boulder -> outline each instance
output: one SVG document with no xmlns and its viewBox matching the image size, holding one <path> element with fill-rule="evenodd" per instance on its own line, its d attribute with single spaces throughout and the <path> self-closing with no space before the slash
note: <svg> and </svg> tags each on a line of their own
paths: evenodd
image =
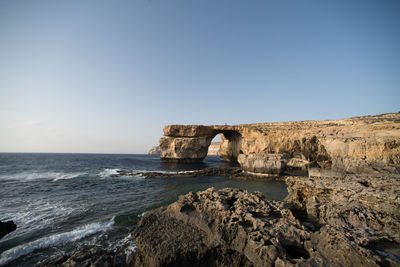
<svg viewBox="0 0 400 267">
<path fill-rule="evenodd" d="M 2 238 L 9 233 L 15 231 L 17 227 L 13 221 L 8 221 L 4 222 L 0 221 L 0 239 Z"/>
</svg>

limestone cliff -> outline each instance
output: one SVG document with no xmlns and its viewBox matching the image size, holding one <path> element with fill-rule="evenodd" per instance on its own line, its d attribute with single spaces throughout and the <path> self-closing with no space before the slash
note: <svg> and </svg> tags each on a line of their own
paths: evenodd
<svg viewBox="0 0 400 267">
<path fill-rule="evenodd" d="M 400 166 L 400 112 L 373 116 L 356 117 L 342 120 L 318 121 L 308 121 L 269 123 L 248 124 L 231 126 L 225 125 L 214 125 L 210 126 L 196 125 L 171 125 L 164 128 L 164 137 L 159 140 L 162 160 L 191 161 L 201 161 L 206 155 L 212 139 L 218 134 L 222 134 L 219 154 L 222 160 L 231 160 L 238 161 L 244 170 L 252 172 L 277 174 L 286 168 L 301 168 L 306 169 L 310 166 L 339 169 L 349 172 L 357 172 L 364 171 L 373 166 Z"/>
</svg>

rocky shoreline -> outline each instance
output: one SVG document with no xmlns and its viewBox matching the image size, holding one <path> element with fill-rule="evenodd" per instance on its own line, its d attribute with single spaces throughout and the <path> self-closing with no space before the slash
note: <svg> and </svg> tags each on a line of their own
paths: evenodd
<svg viewBox="0 0 400 267">
<path fill-rule="evenodd" d="M 288 185 L 289 195 L 283 202 L 266 200 L 260 192 L 251 193 L 237 189 L 208 190 L 181 196 L 178 201 L 168 206 L 151 211 L 142 218 L 132 235 L 139 248 L 130 262 L 130 266 L 302 266 L 400 266 L 400 199 L 400 175 L 385 176 L 346 175 L 338 178 L 286 177 L 285 180 Z"/>
<path fill-rule="evenodd" d="M 376 172 L 372 174 L 344 174 L 334 177 L 308 176 L 282 176 L 270 179 L 284 179 L 288 187 L 289 196 L 283 201 L 268 201 L 261 193 L 229 188 L 218 190 L 211 188 L 201 192 L 186 194 L 170 205 L 150 211 L 142 217 L 132 233 L 132 237 L 139 249 L 128 261 L 122 252 L 108 251 L 96 247 L 78 251 L 47 263 L 41 266 L 240 266 L 400 266 L 400 173 Z M 239 176 L 243 172 L 238 168 L 210 168 L 194 172 L 168 173 L 139 173 L 147 178 L 157 178 L 183 176 L 216 175 Z M 139 175 L 133 171 L 121 171 L 118 176 Z"/>
<path fill-rule="evenodd" d="M 283 181 L 285 179 L 284 176 L 273 174 L 264 174 L 245 172 L 241 168 L 237 167 L 227 167 L 219 168 L 215 167 L 205 168 L 206 169 L 188 171 L 172 172 L 158 172 L 148 171 L 148 172 L 132 170 L 117 170 L 117 174 L 110 175 L 111 177 L 116 178 L 124 176 L 132 176 L 148 178 L 157 178 L 180 177 L 187 177 L 210 176 L 224 176 L 232 178 L 242 179 L 263 180 L 279 180 Z"/>
</svg>

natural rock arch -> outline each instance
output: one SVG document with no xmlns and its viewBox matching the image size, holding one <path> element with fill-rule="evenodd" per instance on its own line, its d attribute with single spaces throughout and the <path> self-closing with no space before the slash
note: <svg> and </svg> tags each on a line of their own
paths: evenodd
<svg viewBox="0 0 400 267">
<path fill-rule="evenodd" d="M 247 172 L 267 174 L 280 174 L 286 170 L 300 169 L 308 172 L 312 168 L 329 168 L 351 172 L 358 172 L 371 168 L 372 164 L 391 164 L 396 165 L 400 164 L 400 112 L 375 116 L 360 117 L 334 121 L 308 121 L 235 125 L 213 125 L 209 126 L 195 125 L 171 125 L 164 128 L 164 137 L 160 139 L 161 159 L 182 162 L 199 162 L 205 158 L 212 140 L 217 134 L 221 134 L 220 156 L 222 160 L 228 161 L 237 160 L 243 171 Z"/>
<path fill-rule="evenodd" d="M 188 126 L 180 125 L 172 125 L 164 128 L 164 133 L 165 137 L 160 139 L 159 143 L 161 150 L 161 159 L 169 161 L 192 162 L 202 161 L 207 156 L 208 148 L 210 145 L 212 140 L 216 135 L 220 134 L 221 138 L 219 153 L 221 160 L 226 161 L 236 161 L 241 149 L 242 136 L 239 130 L 231 129 L 225 129 L 229 127 L 219 126 L 206 126 L 192 125 Z"/>
</svg>

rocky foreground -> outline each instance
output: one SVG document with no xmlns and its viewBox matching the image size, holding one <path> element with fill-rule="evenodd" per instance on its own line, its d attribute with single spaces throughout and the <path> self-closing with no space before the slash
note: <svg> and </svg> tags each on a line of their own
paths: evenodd
<svg viewBox="0 0 400 267">
<path fill-rule="evenodd" d="M 400 248 L 400 175 L 389 177 L 371 177 L 350 175 L 340 178 L 323 178 L 287 177 L 286 181 L 289 186 L 289 197 L 283 202 L 266 200 L 260 192 L 251 193 L 237 189 L 223 189 L 218 191 L 211 188 L 205 191 L 181 196 L 178 201 L 168 206 L 157 209 L 146 214 L 141 220 L 133 233 L 133 237 L 138 246 L 137 252 L 130 262 L 130 266 L 400 266 L 399 252 Z"/>
</svg>

